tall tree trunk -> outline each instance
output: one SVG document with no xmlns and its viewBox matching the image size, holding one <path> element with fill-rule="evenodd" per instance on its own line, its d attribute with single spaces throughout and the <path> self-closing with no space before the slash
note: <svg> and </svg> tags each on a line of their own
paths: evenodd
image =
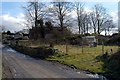
<svg viewBox="0 0 120 80">
<path fill-rule="evenodd" d="M 37 10 L 38 6 L 37 1 L 34 5 L 35 9 L 35 27 L 37 27 L 37 17 L 38 11 L 37 13 L 38 8 Z"/>
<path fill-rule="evenodd" d="M 60 26 L 63 33 L 63 20 L 61 19 L 60 22 Z"/>
<path fill-rule="evenodd" d="M 86 30 L 85 27 L 85 22 L 83 22 L 83 33 L 84 35 Z"/>
<path fill-rule="evenodd" d="M 98 29 L 97 33 L 100 34 L 100 27 L 99 23 L 100 23 L 98 19 Z"/>
<path fill-rule="evenodd" d="M 78 24 L 79 30 L 79 35 L 81 33 L 80 22 L 80 20 Z"/>
<path fill-rule="evenodd" d="M 107 34 L 107 30 L 105 28 L 105 37 Z"/>
<path fill-rule="evenodd" d="M 63 18 L 62 13 L 61 4 L 59 2 L 59 16 L 58 14 L 60 21 L 60 26 L 63 33 Z"/>
<path fill-rule="evenodd" d="M 94 32 L 96 35 L 96 28 L 94 28 Z"/>
<path fill-rule="evenodd" d="M 88 33 L 88 22 L 86 25 L 87 35 Z"/>
</svg>

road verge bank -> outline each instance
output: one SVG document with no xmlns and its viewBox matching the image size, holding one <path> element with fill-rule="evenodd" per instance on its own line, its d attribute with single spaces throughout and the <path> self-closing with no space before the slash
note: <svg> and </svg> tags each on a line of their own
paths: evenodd
<svg viewBox="0 0 120 80">
<path fill-rule="evenodd" d="M 87 72 L 85 73 L 96 75 L 96 74 L 100 75 L 98 74 L 103 75 L 108 77 L 106 78 L 110 78 L 110 76 L 111 75 L 109 71 L 102 73 L 95 73 L 91 71 L 87 70 L 81 69 L 73 64 L 70 64 L 60 60 L 61 59 L 56 60 L 58 59 L 54 59 L 54 57 L 49 57 L 52 56 L 56 56 L 61 58 L 69 56 L 67 57 L 71 56 L 68 54 L 60 55 L 59 53 L 55 53 L 54 49 L 49 47 L 39 47 L 35 48 L 22 46 L 13 45 L 9 46 L 11 47 L 17 51 L 30 56 L 36 58 L 38 58 L 50 61 L 55 62 L 57 62 L 61 64 L 66 65 L 72 68 L 73 69 L 77 69 Z M 108 67 L 110 64 L 109 63 L 106 63 L 103 61 L 102 58 L 98 58 L 100 59 L 97 61 L 101 61 L 102 60 L 102 62 L 103 62 L 106 64 L 103 64 L 103 66 L 107 66 L 106 65 L 107 64 Z M 111 59 L 112 54 L 109 59 L 109 61 L 112 61 L 114 59 Z M 111 78 L 115 77 L 113 76 L 111 77 Z M 107 79 L 110 80 L 111 80 L 111 79 Z M 106 62 L 106 59 L 105 60 Z"/>
<path fill-rule="evenodd" d="M 36 58 L 44 59 L 50 55 L 53 55 L 54 53 L 54 49 L 53 49 L 49 47 L 39 47 L 35 48 L 23 46 L 13 45 L 11 45 L 9 46 L 17 51 L 30 56 Z"/>
</svg>

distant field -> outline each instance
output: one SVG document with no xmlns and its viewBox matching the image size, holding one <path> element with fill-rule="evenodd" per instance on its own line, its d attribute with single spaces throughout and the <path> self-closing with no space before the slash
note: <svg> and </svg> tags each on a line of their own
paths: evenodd
<svg viewBox="0 0 120 80">
<path fill-rule="evenodd" d="M 92 47 L 93 48 L 88 47 L 84 47 L 83 49 L 83 53 L 82 54 L 82 50 L 81 46 L 76 46 L 68 45 L 68 52 L 66 53 L 65 54 L 66 50 L 66 46 L 64 45 L 56 45 L 55 48 L 59 49 L 59 50 L 64 52 L 59 52 L 59 54 L 57 54 L 53 56 L 52 56 L 49 58 L 47 58 L 48 60 L 59 61 L 62 63 L 67 64 L 73 65 L 77 67 L 78 68 L 82 69 L 83 70 L 88 70 L 96 73 L 100 72 L 104 72 L 106 70 L 103 70 L 103 65 L 102 67 L 103 62 L 97 60 L 96 57 L 100 55 L 102 55 L 102 46 Z M 111 55 L 111 53 L 110 49 L 114 50 L 113 51 L 113 53 L 117 52 L 118 48 L 118 46 L 104 46 L 104 51 L 108 51 L 109 55 Z"/>
</svg>

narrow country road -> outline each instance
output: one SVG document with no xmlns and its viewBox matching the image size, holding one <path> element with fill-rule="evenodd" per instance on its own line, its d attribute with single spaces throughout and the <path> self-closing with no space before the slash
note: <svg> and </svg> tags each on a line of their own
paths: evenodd
<svg viewBox="0 0 120 80">
<path fill-rule="evenodd" d="M 3 57 L 3 62 L 4 74 L 5 74 L 7 78 L 83 78 L 89 80 L 93 80 L 95 79 L 90 79 L 92 78 L 85 73 L 85 72 L 77 70 L 71 69 L 70 67 L 60 64 L 47 61 L 42 60 L 38 59 L 40 60 L 37 60 L 26 55 L 20 53 L 14 50 L 9 47 L 5 46 L 4 45 L 2 49 Z"/>
</svg>

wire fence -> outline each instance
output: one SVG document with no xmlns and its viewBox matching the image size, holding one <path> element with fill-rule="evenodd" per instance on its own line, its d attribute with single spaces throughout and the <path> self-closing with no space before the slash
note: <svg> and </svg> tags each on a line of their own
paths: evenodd
<svg viewBox="0 0 120 80">
<path fill-rule="evenodd" d="M 92 47 L 89 45 L 71 45 L 68 43 L 65 42 L 61 44 L 54 43 L 53 45 L 54 49 L 56 49 L 63 53 L 74 54 L 93 54 L 91 53 L 96 54 L 103 54 L 107 52 L 107 53 L 111 54 L 117 52 L 119 48 L 119 46 L 112 46 L 98 45 L 96 47 Z M 38 41 L 32 40 L 21 40 L 20 42 L 19 40 L 17 44 L 19 45 L 33 47 L 47 46 L 51 46 L 49 45 L 54 41 L 48 41 L 50 42 L 44 41 L 43 42 L 40 40 L 36 40 Z M 15 44 L 16 42 L 17 41 L 12 42 Z"/>
<path fill-rule="evenodd" d="M 120 48 L 117 46 L 111 46 L 97 45 L 96 47 L 84 46 L 74 45 L 70 45 L 66 44 L 68 45 L 55 45 L 55 49 L 56 48 L 65 53 L 66 53 L 70 54 L 68 53 L 76 54 L 92 54 L 90 53 L 98 54 L 102 54 L 107 53 L 111 54 L 117 52 L 117 50 Z"/>
</svg>

